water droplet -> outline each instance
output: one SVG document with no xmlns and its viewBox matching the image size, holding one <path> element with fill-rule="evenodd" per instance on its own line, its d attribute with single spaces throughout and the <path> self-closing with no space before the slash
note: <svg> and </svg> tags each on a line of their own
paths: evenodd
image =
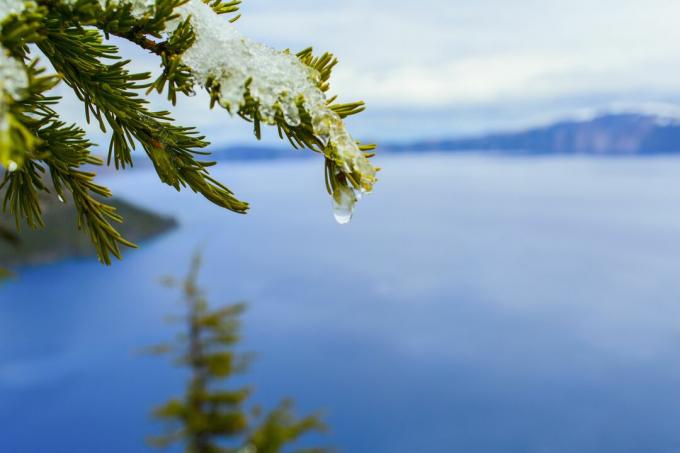
<svg viewBox="0 0 680 453">
<path fill-rule="evenodd" d="M 8 164 L 7 168 L 9 172 L 13 172 L 17 170 L 18 168 L 18 164 L 15 162 L 10 160 Z"/>
<path fill-rule="evenodd" d="M 356 195 L 353 189 L 346 186 L 339 186 L 333 194 L 333 211 L 335 219 L 339 224 L 346 224 L 350 222 L 353 214 L 354 207 L 357 201 Z"/>
<path fill-rule="evenodd" d="M 337 223 L 342 225 L 343 224 L 348 224 L 351 220 L 353 214 L 351 210 L 347 210 L 342 208 L 339 208 L 336 204 L 334 211 L 334 217 Z"/>
<path fill-rule="evenodd" d="M 66 203 L 66 202 L 62 195 L 58 194 L 60 195 L 57 196 L 59 201 L 62 203 Z"/>
</svg>

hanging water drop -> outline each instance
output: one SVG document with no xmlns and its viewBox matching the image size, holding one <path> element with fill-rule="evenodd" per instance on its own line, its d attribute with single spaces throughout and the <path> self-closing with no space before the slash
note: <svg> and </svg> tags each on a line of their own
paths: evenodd
<svg viewBox="0 0 680 453">
<path fill-rule="evenodd" d="M 60 194 L 57 195 L 58 200 L 62 203 L 66 203 L 66 202 L 62 195 Z"/>
<path fill-rule="evenodd" d="M 18 168 L 18 164 L 15 162 L 10 160 L 8 164 L 7 169 L 9 172 L 13 172 L 17 170 Z"/>
<path fill-rule="evenodd" d="M 346 186 L 338 186 L 332 196 L 333 200 L 333 211 L 335 219 L 339 224 L 346 224 L 350 222 L 353 214 L 354 207 L 357 201 L 357 198 L 353 189 Z"/>
<path fill-rule="evenodd" d="M 342 225 L 343 224 L 348 224 L 351 220 L 353 214 L 352 209 L 348 209 L 335 203 L 334 206 L 334 217 L 337 223 Z"/>
</svg>

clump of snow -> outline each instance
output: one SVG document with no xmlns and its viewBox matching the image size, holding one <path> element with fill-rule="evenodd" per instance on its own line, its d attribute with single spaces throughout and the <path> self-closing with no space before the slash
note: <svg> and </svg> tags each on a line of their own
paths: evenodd
<svg viewBox="0 0 680 453">
<path fill-rule="evenodd" d="M 270 124 L 275 124 L 276 112 L 281 111 L 287 124 L 294 127 L 301 125 L 301 113 L 299 105 L 310 115 L 314 133 L 326 143 L 326 154 L 352 182 L 355 190 L 369 193 L 376 179 L 375 170 L 349 133 L 340 117 L 328 107 L 326 96 L 318 87 L 319 81 L 318 72 L 302 63 L 295 55 L 275 50 L 242 36 L 233 25 L 214 12 L 211 7 L 200 0 L 190 0 L 175 10 L 180 17 L 166 26 L 169 32 L 174 31 L 180 20 L 189 19 L 196 37 L 195 43 L 182 55 L 182 63 L 190 68 L 196 81 L 203 86 L 219 83 L 219 103 L 231 112 L 236 112 L 244 105 L 246 92 L 257 102 L 261 119 Z M 347 199 L 347 193 L 338 198 Z"/>
<path fill-rule="evenodd" d="M 131 13 L 133 16 L 138 18 L 143 16 L 148 13 L 152 13 L 153 9 L 155 6 L 155 0 L 136 0 L 129 2 L 131 5 Z"/>
<path fill-rule="evenodd" d="M 131 12 L 132 16 L 136 18 L 140 18 L 144 17 L 147 13 L 151 14 L 155 5 L 155 0 L 132 0 L 134 1 L 120 2 L 120 4 L 125 3 L 131 5 Z M 104 8 L 106 4 L 106 0 L 99 0 L 100 4 L 102 4 L 102 8 Z M 115 0 L 113 3 L 116 4 Z"/>
<path fill-rule="evenodd" d="M 5 146 L 9 128 L 8 109 L 9 111 L 8 99 L 18 100 L 21 96 L 20 91 L 28 86 L 28 77 L 24 65 L 18 60 L 10 56 L 5 48 L 0 45 L 0 142 Z M 9 15 L 22 13 L 26 6 L 23 0 L 0 0 L 0 30 L 2 23 Z M 1 164 L 5 166 L 10 173 L 18 168 L 18 164 L 10 159 L 3 158 Z"/>
<path fill-rule="evenodd" d="M 102 10 L 106 9 L 107 5 L 112 7 L 125 6 L 129 5 L 131 9 L 131 14 L 135 19 L 140 19 L 147 14 L 152 14 L 155 6 L 155 0 L 133 0 L 129 1 L 111 0 L 97 0 Z M 79 0 L 63 0 L 63 3 L 70 6 L 74 6 Z"/>
<path fill-rule="evenodd" d="M 0 90 L 14 99 L 19 99 L 19 91 L 27 86 L 28 80 L 24 65 L 13 57 L 9 56 L 6 49 L 0 46 Z M 24 0 L 0 0 L 0 31 L 2 22 L 9 16 L 13 14 L 20 14 L 26 7 Z M 4 96 L 0 96 L 0 107 L 4 100 Z"/>
<path fill-rule="evenodd" d="M 7 96 L 16 100 L 20 98 L 20 90 L 24 89 L 28 84 L 28 79 L 25 68 L 21 62 L 8 55 L 7 50 L 0 45 L 0 131 L 7 130 L 8 126 L 7 111 L 9 106 L 7 104 Z M 0 24 L 9 16 L 13 14 L 20 14 L 25 8 L 25 4 L 23 0 L 0 0 Z"/>
<path fill-rule="evenodd" d="M 28 83 L 28 79 L 24 65 L 16 59 L 7 55 L 6 50 L 0 46 L 0 89 L 14 99 L 20 99 L 20 90 L 25 89 Z"/>
<path fill-rule="evenodd" d="M 25 2 L 22 0 L 0 0 L 0 23 L 8 16 L 12 14 L 18 14 L 22 12 L 25 8 Z"/>
<path fill-rule="evenodd" d="M 25 68 L 21 62 L 7 55 L 6 50 L 0 45 L 0 144 L 4 147 L 8 144 L 9 136 L 9 115 L 8 117 L 9 108 L 8 99 L 18 100 L 21 96 L 20 91 L 28 85 L 28 78 Z M 11 172 L 18 168 L 18 164 L 12 160 L 0 149 L 0 163 Z"/>
</svg>

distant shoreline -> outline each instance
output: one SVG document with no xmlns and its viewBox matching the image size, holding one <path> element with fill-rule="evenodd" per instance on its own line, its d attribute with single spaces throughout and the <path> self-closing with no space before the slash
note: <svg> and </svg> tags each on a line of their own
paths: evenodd
<svg viewBox="0 0 680 453">
<path fill-rule="evenodd" d="M 75 210 L 71 203 L 63 204 L 48 198 L 43 198 L 43 208 L 46 228 L 35 230 L 25 227 L 18 235 L 19 243 L 13 244 L 4 241 L 0 242 L 0 267 L 17 268 L 28 266 L 49 264 L 72 258 L 88 258 L 97 256 L 87 234 L 77 228 L 77 220 Z M 177 227 L 178 223 L 174 218 L 160 215 L 120 199 L 108 200 L 124 218 L 124 223 L 115 226 L 125 238 L 135 243 L 143 242 L 169 232 Z M 1 215 L 3 224 L 10 225 L 11 219 L 6 215 Z"/>
</svg>

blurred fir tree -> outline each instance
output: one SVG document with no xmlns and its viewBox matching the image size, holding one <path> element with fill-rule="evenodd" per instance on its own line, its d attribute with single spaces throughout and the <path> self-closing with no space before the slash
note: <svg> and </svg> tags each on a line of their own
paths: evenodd
<svg viewBox="0 0 680 453">
<path fill-rule="evenodd" d="M 11 277 L 12 275 L 10 271 L 6 269 L 2 268 L 0 268 L 0 284 L 5 280 Z"/>
<path fill-rule="evenodd" d="M 6 242 L 12 245 L 17 245 L 19 240 L 18 236 L 10 229 L 1 224 L 0 225 L 0 241 Z M 1 267 L 0 268 L 0 282 L 8 278 L 12 275 L 10 271 Z"/>
<path fill-rule="evenodd" d="M 156 346 L 151 351 L 157 354 L 173 354 L 179 365 L 191 371 L 185 394 L 180 398 L 173 399 L 154 410 L 154 416 L 167 424 L 168 433 L 148 439 L 152 445 L 163 448 L 176 444 L 183 444 L 187 453 L 276 453 L 287 451 L 302 453 L 321 453 L 329 451 L 323 448 L 309 449 L 292 449 L 296 441 L 307 433 L 325 431 L 325 426 L 318 416 L 296 417 L 291 400 L 286 400 L 270 413 L 263 413 L 259 407 L 247 408 L 247 401 L 251 393 L 248 387 L 232 388 L 228 385 L 231 378 L 244 372 L 250 357 L 234 351 L 240 340 L 239 317 L 245 309 L 245 304 L 236 304 L 212 310 L 197 283 L 201 259 L 197 254 L 192 263 L 190 271 L 184 281 L 178 284 L 172 278 L 166 281 L 167 286 L 181 286 L 187 310 L 181 321 L 186 323 L 186 331 L 179 335 L 175 343 Z"/>
<path fill-rule="evenodd" d="M 190 188 L 220 207 L 243 214 L 249 207 L 207 171 L 215 163 L 203 159 L 209 144 L 194 128 L 177 125 L 167 111 L 152 111 L 143 93 L 164 92 L 174 105 L 179 95 L 192 95 L 197 86 L 209 92 L 211 106 L 222 105 L 230 113 L 252 123 L 259 139 L 263 123 L 277 127 L 280 137 L 287 138 L 294 147 L 308 148 L 324 156 L 326 184 L 336 204 L 346 210 L 374 185 L 376 169 L 368 161 L 373 145 L 360 145 L 347 133 L 342 119 L 364 110 L 361 102 L 341 104 L 327 94 L 331 72 L 337 61 L 330 53 L 315 57 L 309 48 L 297 54 L 273 50 L 241 36 L 234 27 L 240 0 L 27 0 L 0 0 L 0 165 L 6 172 L 0 187 L 3 192 L 3 209 L 15 215 L 17 228 L 23 224 L 39 229 L 44 223 L 38 196 L 42 191 L 74 204 L 80 227 L 88 232 L 102 262 L 109 264 L 112 256 L 120 258 L 121 246 L 135 247 L 113 227 L 124 219 L 100 197 L 111 197 L 109 189 L 96 183 L 93 169 L 105 162 L 92 154 L 93 146 L 80 127 L 63 123 L 55 109 L 60 99 L 49 91 L 62 81 L 72 89 L 84 107 L 85 119 L 110 134 L 107 162 L 122 170 L 133 165 L 134 148 L 141 148 L 152 163 L 161 181 L 177 189 Z M 112 36 L 123 38 L 159 57 L 161 75 L 129 72 L 127 60 L 122 60 L 117 47 L 104 40 Z M 45 56 L 57 74 L 47 76 L 35 54 Z"/>
</svg>

